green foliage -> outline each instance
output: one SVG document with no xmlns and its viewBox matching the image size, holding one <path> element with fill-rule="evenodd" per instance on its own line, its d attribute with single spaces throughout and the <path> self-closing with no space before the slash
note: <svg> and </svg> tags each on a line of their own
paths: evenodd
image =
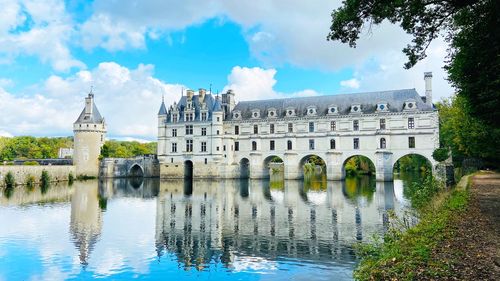
<svg viewBox="0 0 500 281">
<path fill-rule="evenodd" d="M 28 188 L 31 189 L 35 186 L 35 182 L 36 180 L 34 176 L 32 175 L 28 175 L 26 178 L 26 179 L 25 183 Z"/>
<path fill-rule="evenodd" d="M 415 209 L 421 209 L 425 208 L 436 194 L 441 190 L 441 186 L 437 180 L 429 173 L 425 177 L 423 181 L 419 182 L 414 182 L 409 185 L 405 193 L 405 195 L 409 197 L 412 205 Z"/>
<path fill-rule="evenodd" d="M 445 147 L 450 147 L 455 166 L 460 166 L 461 162 L 464 158 L 482 158 L 495 164 L 498 165 L 498 159 L 497 155 L 500 155 L 500 135 L 496 135 L 495 130 L 488 126 L 478 119 L 468 114 L 469 108 L 468 101 L 463 97 L 459 95 L 449 99 L 443 100 L 436 105 L 439 111 L 440 125 L 440 144 Z"/>
<path fill-rule="evenodd" d="M 361 261 L 354 273 L 355 280 L 413 280 L 417 278 L 421 280 L 438 280 L 450 275 L 452 269 L 440 261 L 431 260 L 431 254 L 434 248 L 440 246 L 441 241 L 454 234 L 448 229 L 451 221 L 465 211 L 469 195 L 466 190 L 454 190 L 450 193 L 446 193 L 443 203 L 436 206 L 428 204 L 429 208 L 422 211 L 419 223 L 413 227 L 409 227 L 405 222 L 391 221 L 392 226 L 383 238 L 383 241 L 377 240 L 373 243 L 367 244 L 361 244 L 356 247 L 357 254 L 361 257 Z M 402 229 L 399 225 L 407 225 Z"/>
<path fill-rule="evenodd" d="M 59 148 L 64 147 L 72 147 L 73 141 L 71 137 L 47 138 L 48 137 L 37 138 L 29 136 L 22 136 L 18 137 L 14 137 L 10 138 L 0 137 L 0 161 L 11 161 L 15 159 L 34 159 L 53 158 L 57 158 L 58 154 Z"/>
<path fill-rule="evenodd" d="M 274 156 L 270 161 L 270 163 L 283 163 L 283 160 L 278 156 Z"/>
<path fill-rule="evenodd" d="M 71 186 L 74 182 L 75 178 L 72 172 L 71 171 L 68 175 L 68 185 L 69 185 Z"/>
<path fill-rule="evenodd" d="M 353 156 L 347 160 L 344 166 L 345 171 L 348 176 L 354 176 L 363 174 L 366 175 L 370 175 L 375 173 L 375 169 L 374 165 L 370 159 L 364 156 Z"/>
<path fill-rule="evenodd" d="M 101 156 L 104 158 L 125 158 L 148 154 L 152 154 L 156 153 L 157 142 L 141 143 L 134 141 L 122 141 L 110 140 L 105 143 L 101 149 Z"/>
<path fill-rule="evenodd" d="M 50 177 L 49 173 L 45 170 L 42 171 L 42 172 L 40 181 L 42 190 L 46 190 L 49 186 L 50 184 Z"/>
<path fill-rule="evenodd" d="M 96 177 L 94 176 L 83 175 L 79 175 L 75 178 L 80 181 L 84 181 L 94 179 L 96 179 Z"/>
<path fill-rule="evenodd" d="M 12 172 L 8 172 L 5 176 L 4 181 L 4 185 L 5 183 L 6 188 L 13 188 L 16 184 L 14 176 Z"/>
<path fill-rule="evenodd" d="M 412 43 L 402 50 L 409 58 L 404 68 L 410 68 L 426 56 L 425 52 L 431 41 L 440 34 L 444 35 L 449 43 L 448 56 L 445 67 L 448 73 L 448 79 L 456 89 L 457 97 L 447 114 L 452 114 L 452 123 L 448 124 L 441 118 L 440 123 L 442 127 L 454 128 L 461 127 L 455 132 L 448 129 L 442 136 L 447 142 L 440 142 L 447 147 L 452 146 L 452 156 L 470 156 L 483 158 L 492 165 L 499 167 L 500 141 L 500 97 L 498 93 L 500 87 L 500 77 L 497 70 L 500 65 L 500 43 L 500 19 L 500 0 L 465 1 L 375 0 L 371 1 L 345 0 L 341 6 L 332 12 L 332 24 L 327 40 L 337 40 L 355 47 L 360 34 L 366 26 L 378 25 L 387 20 L 394 24 L 399 24 L 404 31 L 413 36 Z"/>
<path fill-rule="evenodd" d="M 426 172 L 431 171 L 432 167 L 428 160 L 424 157 L 420 155 L 416 154 L 409 154 L 402 157 L 396 162 L 394 166 L 394 170 L 398 172 Z"/>
<path fill-rule="evenodd" d="M 36 166 L 40 164 L 36 161 L 27 161 L 23 163 L 23 165 L 30 166 Z"/>
<path fill-rule="evenodd" d="M 449 149 L 445 148 L 438 148 L 436 149 L 435 149 L 432 155 L 433 158 L 438 162 L 442 162 L 449 158 Z"/>
</svg>

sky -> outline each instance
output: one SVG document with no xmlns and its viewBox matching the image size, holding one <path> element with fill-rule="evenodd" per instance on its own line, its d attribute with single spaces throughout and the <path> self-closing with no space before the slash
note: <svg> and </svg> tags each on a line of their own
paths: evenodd
<svg viewBox="0 0 500 281">
<path fill-rule="evenodd" d="M 433 102 L 452 95 L 453 89 L 448 82 L 443 68 L 447 47 L 443 39 L 439 38 L 429 46 L 426 58 L 410 70 L 402 68 L 407 59 L 401 51 L 412 39 L 397 25 L 386 23 L 363 30 L 356 49 L 337 42 L 327 41 L 332 10 L 340 5 L 340 1 L 261 0 L 247 1 L 222 0 L 218 1 L 172 0 L 97 0 L 93 1 L 73 0 L 0 0 L 2 15 L 0 19 L 0 136 L 32 135 L 37 136 L 72 136 L 72 124 L 83 109 L 85 97 L 92 86 L 97 106 L 108 124 L 108 138 L 128 140 L 155 140 L 157 133 L 157 114 L 163 95 L 167 106 L 180 98 L 183 89 L 211 89 L 214 94 L 233 88 L 237 101 L 297 96 L 308 96 L 412 88 L 424 95 L 423 71 L 433 71 Z"/>
</svg>

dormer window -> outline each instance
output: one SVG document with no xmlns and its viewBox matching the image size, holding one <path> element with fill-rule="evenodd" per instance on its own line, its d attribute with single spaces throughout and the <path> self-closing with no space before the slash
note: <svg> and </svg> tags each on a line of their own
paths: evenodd
<svg viewBox="0 0 500 281">
<path fill-rule="evenodd" d="M 381 112 L 389 111 L 388 110 L 388 108 L 387 103 L 383 102 L 385 103 L 378 103 L 377 106 L 376 111 Z"/>
<path fill-rule="evenodd" d="M 269 109 L 268 110 L 268 117 L 271 118 L 275 118 L 277 117 L 277 113 L 276 109 L 272 108 L 271 108 Z"/>
<path fill-rule="evenodd" d="M 351 113 L 360 113 L 362 112 L 361 105 L 359 104 L 353 104 L 351 107 Z"/>
<path fill-rule="evenodd" d="M 252 118 L 259 118 L 260 116 L 260 110 L 256 109 L 255 109 L 253 110 L 252 111 Z"/>
<path fill-rule="evenodd" d="M 402 109 L 407 110 L 413 110 L 417 109 L 416 102 L 413 100 L 409 100 L 404 103 L 404 108 Z"/>
<path fill-rule="evenodd" d="M 315 116 L 316 114 L 316 107 L 314 106 L 309 106 L 307 109 L 307 115 L 310 116 Z"/>
<path fill-rule="evenodd" d="M 334 105 L 330 105 L 328 109 L 328 113 L 326 113 L 330 115 L 334 114 L 338 114 L 338 107 Z"/>
<path fill-rule="evenodd" d="M 241 119 L 241 112 L 239 111 L 234 111 L 233 114 L 233 119 Z"/>
<path fill-rule="evenodd" d="M 286 115 L 287 117 L 291 117 L 295 116 L 295 109 L 293 108 L 287 108 L 286 111 Z"/>
<path fill-rule="evenodd" d="M 175 123 L 178 121 L 178 114 L 172 114 L 172 122 Z"/>
</svg>

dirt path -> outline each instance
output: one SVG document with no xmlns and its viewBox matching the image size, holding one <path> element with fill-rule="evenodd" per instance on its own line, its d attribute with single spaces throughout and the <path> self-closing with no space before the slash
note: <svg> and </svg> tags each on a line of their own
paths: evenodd
<svg viewBox="0 0 500 281">
<path fill-rule="evenodd" d="M 450 280 L 500 280 L 500 174 L 496 173 L 490 173 L 473 176 L 472 182 L 470 202 L 465 215 L 457 219 L 452 229 L 453 233 L 452 238 L 444 242 L 444 247 L 440 247 L 440 251 L 434 254 L 441 260 L 447 260 L 453 273 Z"/>
</svg>

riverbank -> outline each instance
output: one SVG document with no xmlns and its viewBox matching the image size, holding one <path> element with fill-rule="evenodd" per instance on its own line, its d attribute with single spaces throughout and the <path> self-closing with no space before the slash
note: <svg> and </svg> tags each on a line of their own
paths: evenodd
<svg viewBox="0 0 500 281">
<path fill-rule="evenodd" d="M 500 280 L 499 224 L 500 194 L 500 174 L 488 173 L 482 173 L 476 175 L 463 178 L 456 188 L 449 191 L 444 191 L 437 195 L 425 208 L 420 211 L 420 220 L 418 224 L 407 229 L 393 228 L 385 236 L 383 241 L 359 247 L 359 252 L 363 257 L 355 273 L 355 278 L 361 280 Z"/>
</svg>

